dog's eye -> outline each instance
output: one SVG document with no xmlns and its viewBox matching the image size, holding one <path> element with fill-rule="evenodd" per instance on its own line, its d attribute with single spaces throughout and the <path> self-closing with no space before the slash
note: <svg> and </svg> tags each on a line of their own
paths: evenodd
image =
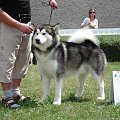
<svg viewBox="0 0 120 120">
<path fill-rule="evenodd" d="M 47 33 L 42 33 L 44 35 Z"/>
<path fill-rule="evenodd" d="M 35 34 L 38 35 L 38 33 Z"/>
</svg>

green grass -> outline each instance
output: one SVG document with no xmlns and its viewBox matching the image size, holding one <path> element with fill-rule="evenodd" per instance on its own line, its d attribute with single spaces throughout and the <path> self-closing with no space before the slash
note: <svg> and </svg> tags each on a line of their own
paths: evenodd
<svg viewBox="0 0 120 120">
<path fill-rule="evenodd" d="M 48 101 L 44 104 L 40 104 L 39 102 L 39 98 L 40 98 L 42 94 L 41 87 L 41 82 L 39 73 L 37 68 L 36 65 L 30 66 L 29 67 L 28 73 L 22 82 L 21 86 L 21 90 L 22 94 L 29 96 L 34 100 L 29 103 L 21 104 L 21 107 L 18 109 L 11 110 L 0 105 L 0 120 L 119 120 L 120 118 L 120 106 L 115 106 L 114 104 L 110 104 L 110 93 L 111 89 L 112 71 L 115 70 L 120 70 L 120 62 L 115 62 L 113 63 L 108 63 L 108 65 L 105 71 L 105 77 L 104 75 L 105 81 L 105 85 L 106 101 L 102 102 L 96 100 L 98 93 L 97 86 L 93 79 L 92 79 L 91 75 L 89 75 L 85 85 L 85 90 L 83 96 L 83 98 L 79 101 L 74 98 L 74 95 L 77 89 L 77 84 L 78 86 L 77 80 L 70 78 L 65 80 L 65 85 L 63 90 L 62 99 L 62 103 L 60 106 L 56 106 L 52 104 L 53 99 L 54 95 L 54 90 L 55 82 L 54 79 L 51 85 L 51 95 Z M 2 98 L 2 91 L 0 86 L 0 95 Z"/>
</svg>

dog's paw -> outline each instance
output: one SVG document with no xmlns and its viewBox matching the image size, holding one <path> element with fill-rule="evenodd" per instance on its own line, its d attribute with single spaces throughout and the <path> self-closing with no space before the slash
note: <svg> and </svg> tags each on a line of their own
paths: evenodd
<svg viewBox="0 0 120 120">
<path fill-rule="evenodd" d="M 79 99 L 83 96 L 80 94 L 76 93 L 74 96 L 75 98 Z"/>
<path fill-rule="evenodd" d="M 61 105 L 61 101 L 54 101 L 53 104 L 56 105 Z"/>
<path fill-rule="evenodd" d="M 105 97 L 97 97 L 97 100 L 103 100 L 101 101 L 105 100 Z"/>
<path fill-rule="evenodd" d="M 41 102 L 43 102 L 47 101 L 47 99 L 40 99 Z"/>
<path fill-rule="evenodd" d="M 47 100 L 48 100 L 48 96 L 44 96 L 41 98 L 41 102 L 43 102 Z"/>
</svg>

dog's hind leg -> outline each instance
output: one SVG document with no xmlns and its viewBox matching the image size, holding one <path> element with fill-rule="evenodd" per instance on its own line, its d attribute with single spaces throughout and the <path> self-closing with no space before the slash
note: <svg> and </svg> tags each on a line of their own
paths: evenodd
<svg viewBox="0 0 120 120">
<path fill-rule="evenodd" d="M 61 100 L 62 90 L 64 85 L 64 81 L 63 77 L 59 77 L 56 81 L 55 94 L 55 96 L 53 104 L 56 105 L 60 105 L 61 104 Z"/>
<path fill-rule="evenodd" d="M 50 93 L 50 84 L 51 80 L 45 75 L 42 74 L 41 76 L 42 82 L 42 93 L 43 91 L 42 95 L 43 94 L 41 99 L 41 103 L 42 102 L 48 99 L 48 97 Z"/>
<path fill-rule="evenodd" d="M 99 96 L 96 98 L 99 100 L 104 100 L 105 98 L 104 85 L 104 81 L 102 73 L 100 74 L 102 75 L 98 75 L 94 70 L 92 70 L 92 74 L 94 78 L 97 82 L 99 91 Z"/>
<path fill-rule="evenodd" d="M 78 79 L 79 83 L 79 88 L 76 94 L 75 93 L 75 97 L 79 98 L 79 100 L 82 96 L 84 90 L 84 86 L 86 78 L 88 74 L 87 72 L 85 73 L 80 75 Z"/>
</svg>

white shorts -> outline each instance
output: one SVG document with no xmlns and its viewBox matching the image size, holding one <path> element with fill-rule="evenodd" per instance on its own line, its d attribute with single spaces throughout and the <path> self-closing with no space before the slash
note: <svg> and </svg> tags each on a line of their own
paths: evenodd
<svg viewBox="0 0 120 120">
<path fill-rule="evenodd" d="M 0 22 L 0 82 L 8 83 L 12 81 L 12 79 L 20 79 L 24 77 L 27 71 L 28 66 L 30 57 L 31 45 L 31 41 L 29 41 L 29 35 L 23 35 L 23 33 L 14 28 L 12 28 Z"/>
</svg>

